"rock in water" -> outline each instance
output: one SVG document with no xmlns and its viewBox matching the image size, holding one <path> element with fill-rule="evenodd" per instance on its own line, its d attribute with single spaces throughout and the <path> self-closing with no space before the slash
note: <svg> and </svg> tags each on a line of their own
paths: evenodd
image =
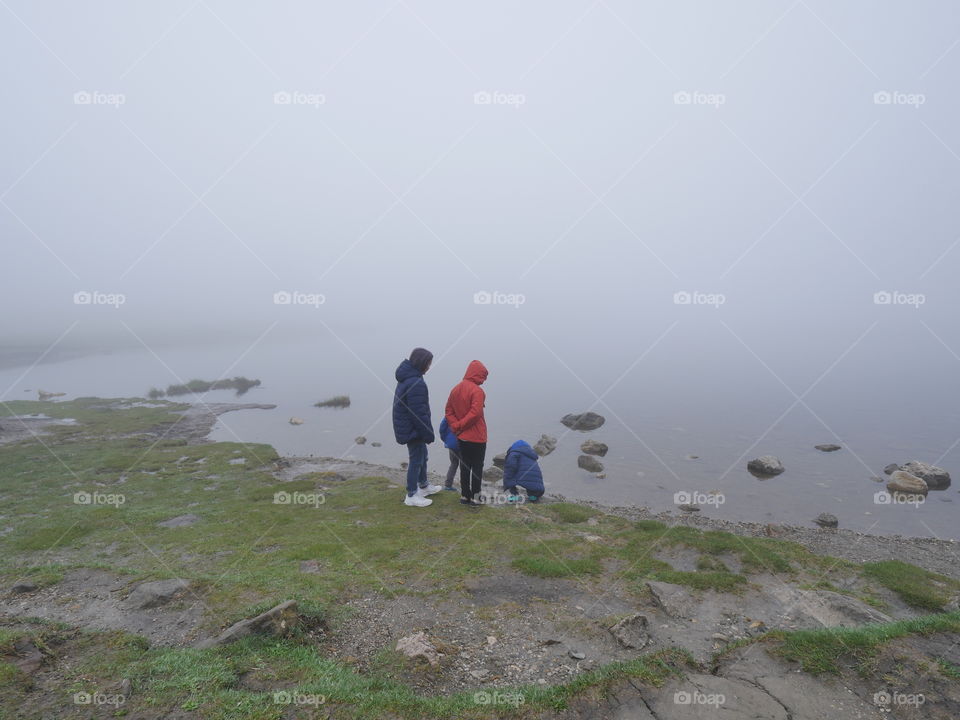
<svg viewBox="0 0 960 720">
<path fill-rule="evenodd" d="M 928 488 L 932 490 L 944 490 L 950 487 L 951 483 L 951 479 L 949 473 L 944 469 L 927 463 L 914 460 L 907 463 L 899 469 L 921 479 L 925 482 Z"/>
<path fill-rule="evenodd" d="M 503 470 L 496 466 L 492 466 L 485 469 L 482 474 L 482 479 L 491 482 L 502 480 L 504 475 Z"/>
<path fill-rule="evenodd" d="M 412 635 L 402 638 L 397 641 L 396 650 L 408 658 L 416 660 L 424 660 L 432 666 L 437 666 L 439 663 L 440 654 L 427 637 L 425 633 L 421 631 Z"/>
<path fill-rule="evenodd" d="M 381 447 L 382 445 L 382 443 L 375 441 L 371 443 L 371 447 Z"/>
<path fill-rule="evenodd" d="M 785 468 L 779 458 L 770 455 L 766 455 L 752 460 L 748 462 L 747 468 L 752 474 L 764 477 L 770 477 L 778 475 L 784 472 Z"/>
<path fill-rule="evenodd" d="M 123 604 L 125 608 L 136 609 L 145 609 L 159 607 L 183 595 L 189 588 L 190 584 L 187 580 L 179 579 L 166 580 L 143 583 L 134 588 Z"/>
<path fill-rule="evenodd" d="M 296 417 L 292 417 L 287 421 L 292 425 L 300 425 L 304 424 L 304 420 L 302 418 Z"/>
<path fill-rule="evenodd" d="M 841 445 L 831 444 L 822 444 L 813 446 L 818 450 L 824 452 L 833 452 L 837 451 L 841 449 Z"/>
<path fill-rule="evenodd" d="M 537 454 L 542 457 L 548 455 L 556 449 L 557 443 L 557 438 L 543 434 L 534 446 L 534 449 Z"/>
<path fill-rule="evenodd" d="M 650 636 L 648 632 L 648 619 L 643 615 L 638 613 L 624 618 L 611 627 L 609 631 L 622 647 L 629 649 L 642 649 L 650 643 Z"/>
<path fill-rule="evenodd" d="M 899 470 L 892 473 L 891 480 L 887 485 L 888 491 L 892 493 L 902 493 L 910 495 L 926 495 L 929 488 L 924 480 L 905 471 Z"/>
<path fill-rule="evenodd" d="M 605 418 L 597 413 L 589 411 L 579 414 L 568 414 L 561 419 L 562 424 L 571 429 L 581 431 L 587 431 L 594 430 L 602 426 L 605 422 Z"/>
<path fill-rule="evenodd" d="M 900 469 L 899 465 L 895 463 L 892 463 L 885 466 L 884 471 L 885 475 L 890 475 L 894 472 Z"/>
<path fill-rule="evenodd" d="M 38 399 L 41 401 L 45 401 L 55 397 L 60 397 L 65 395 L 67 393 L 61 392 L 51 392 L 40 389 L 38 392 Z"/>
<path fill-rule="evenodd" d="M 814 521 L 818 526 L 826 528 L 834 528 L 838 527 L 838 520 L 835 515 L 828 513 L 821 513 Z"/>
<path fill-rule="evenodd" d="M 606 455 L 608 451 L 608 446 L 604 443 L 593 440 L 588 440 L 581 444 L 581 451 L 586 454 L 600 456 L 602 457 Z"/>
<path fill-rule="evenodd" d="M 495 455 L 492 461 L 493 465 L 498 468 L 503 468 L 505 464 L 506 457 L 506 453 L 502 453 Z"/>
<path fill-rule="evenodd" d="M 253 618 L 246 619 L 232 625 L 215 638 L 205 639 L 194 646 L 201 649 L 228 644 L 254 633 L 269 634 L 276 636 L 286 635 L 299 623 L 296 600 L 289 600 Z"/>
<path fill-rule="evenodd" d="M 353 441 L 357 445 L 363 445 L 367 442 L 367 438 L 364 436 L 359 436 Z"/>
<path fill-rule="evenodd" d="M 603 464 L 594 457 L 587 455 L 580 455 L 578 458 L 578 467 L 592 473 L 599 473 L 603 472 L 604 468 Z"/>
</svg>

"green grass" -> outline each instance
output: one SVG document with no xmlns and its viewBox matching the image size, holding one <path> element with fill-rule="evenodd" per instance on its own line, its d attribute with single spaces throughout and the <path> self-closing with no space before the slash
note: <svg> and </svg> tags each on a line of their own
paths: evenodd
<svg viewBox="0 0 960 720">
<path fill-rule="evenodd" d="M 563 502 L 565 503 L 554 503 L 547 506 L 547 511 L 553 518 L 562 523 L 567 523 L 572 524 L 585 522 L 586 520 L 599 514 L 597 510 L 581 505 Z"/>
<path fill-rule="evenodd" d="M 912 607 L 929 610 L 941 610 L 952 597 L 960 591 L 960 582 L 952 579 L 900 561 L 899 560 L 865 563 L 862 570 L 864 575 L 896 593 L 903 601 Z"/>
<path fill-rule="evenodd" d="M 805 671 L 814 674 L 839 674 L 843 658 L 849 658 L 861 666 L 878 652 L 880 648 L 892 640 L 912 634 L 928 634 L 936 632 L 955 633 L 960 632 L 960 612 L 927 615 L 913 619 L 881 624 L 868 625 L 857 628 L 830 628 L 789 632 L 772 632 L 765 636 L 781 642 L 776 652 L 787 659 L 798 662 Z"/>
</svg>

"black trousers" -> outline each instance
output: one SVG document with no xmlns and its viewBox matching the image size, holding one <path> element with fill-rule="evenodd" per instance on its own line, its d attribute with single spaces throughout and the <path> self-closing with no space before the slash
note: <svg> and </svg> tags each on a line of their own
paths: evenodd
<svg viewBox="0 0 960 720">
<path fill-rule="evenodd" d="M 472 499 L 481 491 L 481 483 L 486 447 L 486 443 L 478 443 L 460 440 L 461 495 L 467 499 Z"/>
</svg>

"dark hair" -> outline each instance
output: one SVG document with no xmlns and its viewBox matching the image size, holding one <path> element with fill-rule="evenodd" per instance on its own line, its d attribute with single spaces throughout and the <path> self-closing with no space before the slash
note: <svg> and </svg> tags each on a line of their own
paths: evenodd
<svg viewBox="0 0 960 720">
<path fill-rule="evenodd" d="M 409 360 L 415 369 L 422 373 L 426 371 L 432 362 L 433 354 L 429 351 L 423 348 L 418 347 L 413 350 L 410 355 Z"/>
</svg>

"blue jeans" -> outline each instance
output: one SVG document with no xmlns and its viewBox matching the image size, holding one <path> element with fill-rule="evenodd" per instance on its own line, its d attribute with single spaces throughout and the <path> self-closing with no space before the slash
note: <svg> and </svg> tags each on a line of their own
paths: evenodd
<svg viewBox="0 0 960 720">
<path fill-rule="evenodd" d="M 419 487 L 425 487 L 428 485 L 427 478 L 427 468 L 428 450 L 425 442 L 411 442 L 407 444 L 409 456 L 409 462 L 407 472 L 407 495 L 412 496 L 416 493 Z"/>
</svg>

